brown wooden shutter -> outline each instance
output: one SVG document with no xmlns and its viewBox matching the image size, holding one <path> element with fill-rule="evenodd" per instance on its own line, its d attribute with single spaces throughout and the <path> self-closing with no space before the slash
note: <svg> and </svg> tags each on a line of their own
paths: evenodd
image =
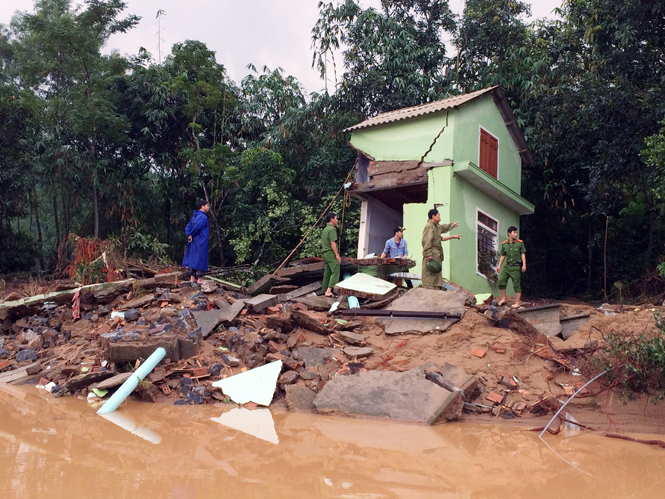
<svg viewBox="0 0 665 499">
<path fill-rule="evenodd" d="M 495 178 L 497 178 L 498 150 L 498 140 L 482 129 L 480 131 L 480 144 L 479 167 Z"/>
</svg>

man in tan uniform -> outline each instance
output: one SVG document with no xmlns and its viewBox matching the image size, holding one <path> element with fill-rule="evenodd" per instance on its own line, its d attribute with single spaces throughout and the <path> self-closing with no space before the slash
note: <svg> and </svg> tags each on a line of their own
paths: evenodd
<svg viewBox="0 0 665 499">
<path fill-rule="evenodd" d="M 435 273 L 427 269 L 427 262 L 431 260 L 436 260 L 439 264 L 443 262 L 443 251 L 441 242 L 456 239 L 460 239 L 462 235 L 444 236 L 441 235 L 448 232 L 459 225 L 457 222 L 440 225 L 440 215 L 437 209 L 433 209 L 428 212 L 429 219 L 424 228 L 422 239 L 423 252 L 422 273 L 422 286 L 429 289 L 440 289 L 443 285 L 443 280 L 441 272 Z"/>
</svg>

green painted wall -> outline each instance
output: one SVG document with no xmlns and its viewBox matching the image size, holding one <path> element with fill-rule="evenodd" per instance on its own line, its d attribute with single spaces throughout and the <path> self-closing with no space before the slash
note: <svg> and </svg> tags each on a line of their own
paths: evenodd
<svg viewBox="0 0 665 499">
<path fill-rule="evenodd" d="M 352 145 L 377 160 L 420 160 L 444 126 L 446 126 L 445 130 L 437 140 L 432 150 L 427 156 L 426 161 L 431 162 L 436 162 L 452 158 L 453 154 L 454 117 L 455 112 L 451 110 L 447 127 L 446 124 L 446 111 L 360 130 L 353 132 L 351 139 Z"/>
<path fill-rule="evenodd" d="M 442 273 L 445 278 L 453 281 L 474 293 L 484 293 L 491 292 L 486 279 L 476 273 L 477 246 L 476 233 L 476 218 L 478 208 L 498 221 L 498 245 L 507 238 L 506 231 L 509 226 L 513 225 L 519 228 L 519 216 L 503 205 L 453 173 L 453 167 L 436 167 L 429 171 L 428 204 L 404 204 L 404 225 L 407 229 L 405 236 L 409 245 L 409 254 L 417 264 L 410 272 L 422 273 L 422 247 L 421 238 L 423 229 L 427 220 L 427 212 L 436 204 L 441 204 L 438 208 L 441 215 L 441 223 L 459 222 L 459 227 L 450 232 L 449 235 L 462 234 L 462 239 L 443 242 L 444 258 Z M 513 294 L 512 284 L 509 282 L 508 293 Z"/>
<path fill-rule="evenodd" d="M 479 166 L 480 126 L 499 140 L 498 175 L 498 180 L 517 194 L 521 194 L 521 159 L 516 146 L 490 93 L 476 99 L 457 109 L 455 114 L 454 143 L 453 158 L 454 162 L 470 161 Z"/>
<path fill-rule="evenodd" d="M 451 241 L 450 255 L 452 263 L 450 279 L 474 293 L 486 293 L 491 291 L 486 279 L 476 272 L 477 252 L 477 239 L 476 230 L 478 209 L 490 216 L 498 222 L 498 245 L 507 238 L 506 231 L 509 226 L 513 225 L 519 228 L 519 216 L 500 202 L 490 197 L 460 177 L 453 175 L 451 192 L 454 200 L 451 213 L 451 220 L 459 223 L 458 233 L 462 234 L 462 241 Z M 512 285 L 509 281 L 508 290 L 509 295 L 513 293 Z"/>
</svg>

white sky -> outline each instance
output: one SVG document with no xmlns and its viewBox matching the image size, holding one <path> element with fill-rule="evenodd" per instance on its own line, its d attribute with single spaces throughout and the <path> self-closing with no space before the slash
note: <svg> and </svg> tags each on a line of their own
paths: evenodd
<svg viewBox="0 0 665 499">
<path fill-rule="evenodd" d="M 126 0 L 128 7 L 125 11 L 142 17 L 139 25 L 128 33 L 114 36 L 109 41 L 108 50 L 117 49 L 124 54 L 136 54 L 142 45 L 157 59 L 157 32 L 156 13 L 160 8 L 166 12 L 162 20 L 162 53 L 164 57 L 174 43 L 190 39 L 202 41 L 216 53 L 218 62 L 224 64 L 231 79 L 238 83 L 248 74 L 247 65 L 252 62 L 258 69 L 266 65 L 271 69 L 279 67 L 299 79 L 307 92 L 321 91 L 324 85 L 317 72 L 312 68 L 311 31 L 318 17 L 317 0 Z M 16 11 L 32 11 L 34 0 L 0 0 L 0 24 L 8 24 Z M 532 0 L 533 18 L 552 17 L 552 10 L 561 5 L 563 0 Z M 461 14 L 465 0 L 450 0 L 451 10 Z M 379 0 L 361 0 L 363 6 L 379 6 Z"/>
</svg>

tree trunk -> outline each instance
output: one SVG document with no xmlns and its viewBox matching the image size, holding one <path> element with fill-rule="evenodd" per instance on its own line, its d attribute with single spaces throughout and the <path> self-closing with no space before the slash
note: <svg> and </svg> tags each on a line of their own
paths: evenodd
<svg viewBox="0 0 665 499">
<path fill-rule="evenodd" d="M 37 193 L 36 188 L 33 182 L 31 190 L 31 203 L 33 210 L 38 236 L 38 247 L 40 256 L 39 257 L 40 268 L 43 272 L 45 269 L 45 262 L 43 254 L 43 240 L 41 226 L 39 218 L 38 204 Z"/>
<path fill-rule="evenodd" d="M 63 194 L 61 197 L 63 213 L 64 223 L 64 237 L 68 236 L 70 232 L 70 220 L 69 211 L 65 200 L 67 196 Z M 66 192 L 64 189 L 62 192 Z"/>
<path fill-rule="evenodd" d="M 587 293 L 591 294 L 592 278 L 593 246 L 592 225 L 592 221 L 589 215 L 588 234 L 588 261 L 587 284 Z"/>
<path fill-rule="evenodd" d="M 655 218 L 655 209 L 651 206 L 649 210 L 648 227 L 648 240 L 646 252 L 645 265 L 645 276 L 649 273 L 651 269 L 651 259 L 653 244 L 653 237 Z"/>
<path fill-rule="evenodd" d="M 98 207 L 97 184 L 97 176 L 96 153 L 96 145 L 94 139 L 91 144 L 92 161 L 93 171 L 92 183 L 93 197 L 93 205 L 94 227 L 94 238 L 99 238 L 99 212 Z"/>
<path fill-rule="evenodd" d="M 54 219 L 56 235 L 55 247 L 57 251 L 60 244 L 61 240 L 59 220 L 58 213 L 57 198 L 57 194 L 53 193 L 53 203 Z"/>
</svg>

